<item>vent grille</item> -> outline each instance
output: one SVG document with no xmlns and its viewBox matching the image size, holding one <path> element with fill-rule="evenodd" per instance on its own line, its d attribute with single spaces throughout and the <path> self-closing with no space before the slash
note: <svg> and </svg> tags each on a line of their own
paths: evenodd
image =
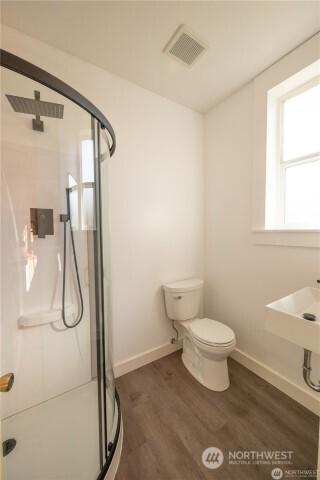
<svg viewBox="0 0 320 480">
<path fill-rule="evenodd" d="M 164 51 L 167 54 L 174 57 L 185 65 L 191 66 L 208 47 L 201 41 L 183 25 L 181 25 L 174 34 L 165 48 Z"/>
</svg>

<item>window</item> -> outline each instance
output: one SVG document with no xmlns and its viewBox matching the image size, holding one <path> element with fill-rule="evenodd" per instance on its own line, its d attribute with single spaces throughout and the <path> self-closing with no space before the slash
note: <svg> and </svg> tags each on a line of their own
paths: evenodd
<svg viewBox="0 0 320 480">
<path fill-rule="evenodd" d="M 277 87 L 268 92 L 268 129 L 267 180 L 266 227 L 282 229 L 320 229 L 320 77 L 316 76 L 283 94 L 285 82 L 281 86 L 281 95 Z M 289 79 L 287 84 L 291 84 Z"/>
</svg>

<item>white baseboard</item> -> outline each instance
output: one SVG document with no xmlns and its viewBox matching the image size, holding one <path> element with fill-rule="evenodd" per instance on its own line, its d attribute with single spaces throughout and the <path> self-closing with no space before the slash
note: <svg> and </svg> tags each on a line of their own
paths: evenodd
<svg viewBox="0 0 320 480">
<path fill-rule="evenodd" d="M 115 364 L 114 369 L 115 377 L 117 378 L 123 375 L 141 367 L 158 359 L 179 350 L 182 346 L 181 341 L 177 344 L 166 344 L 146 351 L 142 353 Z"/>
<path fill-rule="evenodd" d="M 320 415 L 320 405 L 319 398 L 315 398 L 314 394 L 308 392 L 281 375 L 276 371 L 252 357 L 246 353 L 236 348 L 230 356 L 235 360 L 286 394 L 317 415 Z"/>
</svg>

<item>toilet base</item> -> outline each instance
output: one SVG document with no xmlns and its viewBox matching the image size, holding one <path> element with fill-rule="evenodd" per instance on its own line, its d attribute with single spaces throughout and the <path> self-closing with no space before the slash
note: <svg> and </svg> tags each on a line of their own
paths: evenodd
<svg viewBox="0 0 320 480">
<path fill-rule="evenodd" d="M 183 340 L 183 350 L 181 358 L 184 365 L 191 375 L 200 383 L 207 388 L 214 391 L 224 391 L 229 388 L 230 384 L 227 360 L 227 355 L 208 355 L 198 349 L 187 336 Z"/>
</svg>

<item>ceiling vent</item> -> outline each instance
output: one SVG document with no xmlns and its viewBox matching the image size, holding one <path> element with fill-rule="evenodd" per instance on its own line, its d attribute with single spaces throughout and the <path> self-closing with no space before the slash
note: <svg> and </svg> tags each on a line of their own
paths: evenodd
<svg viewBox="0 0 320 480">
<path fill-rule="evenodd" d="M 192 66 L 199 57 L 207 50 L 208 46 L 198 38 L 196 35 L 183 25 L 180 25 L 170 40 L 165 47 L 163 51 L 180 62 L 187 66 Z"/>
</svg>

